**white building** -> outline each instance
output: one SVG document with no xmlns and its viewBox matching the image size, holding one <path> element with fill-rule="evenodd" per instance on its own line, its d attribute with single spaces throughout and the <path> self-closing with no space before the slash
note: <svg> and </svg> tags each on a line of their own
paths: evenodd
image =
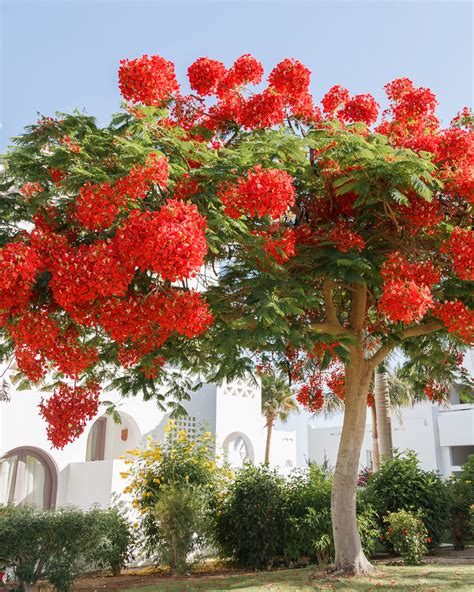
<svg viewBox="0 0 474 592">
<path fill-rule="evenodd" d="M 426 470 L 437 470 L 445 477 L 458 472 L 469 454 L 474 454 L 474 404 L 459 404 L 459 399 L 455 393 L 452 397 L 452 404 L 447 408 L 428 401 L 401 409 L 399 414 L 392 412 L 392 430 L 393 446 L 401 450 L 411 449 L 417 453 L 422 468 Z M 330 466 L 335 467 L 342 426 L 342 413 L 330 418 L 316 417 L 308 422 L 308 459 L 320 464 L 326 461 Z M 371 414 L 368 410 L 366 431 L 360 457 L 360 467 L 372 466 L 371 441 Z M 466 354 L 464 365 L 473 376 L 474 370 L 474 350 L 472 349 Z"/>
<path fill-rule="evenodd" d="M 122 492 L 126 484 L 119 474 L 125 470 L 124 462 L 120 459 L 127 451 L 142 446 L 149 435 L 162 440 L 164 426 L 168 423 L 169 415 L 159 410 L 154 401 L 144 401 L 139 397 L 122 400 L 118 408 L 121 418 L 121 424 L 115 423 L 111 417 L 101 416 L 89 423 L 81 436 L 62 450 L 53 449 L 47 439 L 44 422 L 39 416 L 37 406 L 41 398 L 40 393 L 29 391 L 11 392 L 10 401 L 0 401 L 0 503 L 26 501 L 46 507 L 64 506 L 70 504 L 85 508 L 97 503 L 105 507 L 109 506 L 114 496 Z M 257 463 L 263 462 L 265 435 L 263 418 L 261 414 L 261 393 L 259 385 L 249 380 L 237 380 L 221 386 L 206 384 L 182 405 L 188 410 L 188 417 L 176 420 L 179 425 L 190 433 L 201 427 L 215 433 L 217 453 L 235 467 L 248 460 Z M 272 458 L 284 470 L 296 466 L 296 433 L 274 429 L 272 441 Z M 119 398 L 107 393 L 107 398 L 119 404 Z"/>
</svg>

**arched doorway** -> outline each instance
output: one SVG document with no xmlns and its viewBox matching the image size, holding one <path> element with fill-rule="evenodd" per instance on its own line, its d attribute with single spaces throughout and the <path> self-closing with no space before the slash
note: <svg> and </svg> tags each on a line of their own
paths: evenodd
<svg viewBox="0 0 474 592">
<path fill-rule="evenodd" d="M 31 504 L 43 508 L 50 509 L 55 507 L 56 502 L 58 477 L 56 465 L 51 457 L 43 450 L 33 447 L 20 447 L 10 451 L 0 459 L 0 504 Z"/>
<path fill-rule="evenodd" d="M 121 423 L 116 423 L 111 416 L 103 416 L 98 418 L 92 426 L 88 437 L 86 459 L 87 461 L 110 460 L 117 459 L 128 451 L 139 446 L 141 437 L 141 434 L 137 423 L 131 416 L 123 412 L 119 412 Z"/>
<path fill-rule="evenodd" d="M 233 432 L 226 437 L 223 444 L 224 455 L 224 459 L 231 467 L 241 467 L 247 462 L 254 462 L 254 452 L 253 447 L 248 437 L 242 433 L 238 432 Z"/>
</svg>

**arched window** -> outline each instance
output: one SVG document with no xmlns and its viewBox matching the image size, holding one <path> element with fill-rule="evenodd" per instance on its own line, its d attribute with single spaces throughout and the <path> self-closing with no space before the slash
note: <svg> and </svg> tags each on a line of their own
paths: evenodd
<svg viewBox="0 0 474 592">
<path fill-rule="evenodd" d="M 234 432 L 227 436 L 223 444 L 225 462 L 234 467 L 241 467 L 247 462 L 254 462 L 254 454 L 253 447 L 247 436 L 239 432 Z"/>
<path fill-rule="evenodd" d="M 134 419 L 124 412 L 119 412 L 121 423 L 116 423 L 111 416 L 103 416 L 98 418 L 92 426 L 88 437 L 86 459 L 88 461 L 97 461 L 118 459 L 128 451 L 138 447 L 140 443 L 141 434 L 138 426 Z"/>
<path fill-rule="evenodd" d="M 31 447 L 21 447 L 10 451 L 0 459 L 0 504 L 30 504 L 47 509 L 54 508 L 56 502 L 57 488 L 57 469 L 51 457 L 45 452 L 39 449 Z"/>
</svg>

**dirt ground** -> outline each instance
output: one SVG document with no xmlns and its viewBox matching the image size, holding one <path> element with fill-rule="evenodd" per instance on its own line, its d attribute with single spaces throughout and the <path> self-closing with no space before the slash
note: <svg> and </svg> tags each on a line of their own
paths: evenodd
<svg viewBox="0 0 474 592">
<path fill-rule="evenodd" d="M 99 573 L 89 574 L 76 580 L 73 590 L 95 592 L 106 590 L 111 592 L 155 584 L 172 579 L 165 571 L 149 567 L 124 570 L 121 576 L 114 577 L 105 573 Z M 435 556 L 426 557 L 424 562 L 445 565 L 474 565 L 474 547 L 470 547 L 462 551 L 455 551 L 449 548 L 443 549 Z M 242 570 L 225 567 L 221 564 L 211 564 L 192 571 L 193 578 L 222 575 L 235 575 L 248 573 L 248 570 Z M 394 558 L 381 558 L 374 561 L 376 563 L 390 563 Z"/>
</svg>

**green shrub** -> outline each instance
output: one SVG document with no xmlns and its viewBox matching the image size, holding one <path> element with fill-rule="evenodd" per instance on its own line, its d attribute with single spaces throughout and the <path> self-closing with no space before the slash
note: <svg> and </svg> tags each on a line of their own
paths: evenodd
<svg viewBox="0 0 474 592">
<path fill-rule="evenodd" d="M 332 537 L 331 508 L 331 493 L 332 483 L 331 474 L 312 464 L 308 470 L 296 470 L 288 478 L 285 490 L 285 510 L 284 515 L 285 521 L 284 554 L 287 562 L 299 561 L 305 558 L 323 564 L 329 563 L 334 553 L 334 547 Z"/>
<path fill-rule="evenodd" d="M 130 533 L 128 524 L 116 510 L 101 510 L 97 508 L 87 513 L 75 508 L 65 508 L 54 511 L 40 509 L 33 506 L 2 506 L 0 510 L 0 564 L 4 564 L 13 568 L 15 576 L 23 590 L 31 590 L 40 579 L 47 579 L 57 592 L 67 592 L 71 589 L 74 579 L 79 572 L 81 565 L 93 563 L 100 567 L 107 567 L 117 572 L 128 557 L 128 549 L 130 541 Z"/>
<path fill-rule="evenodd" d="M 358 510 L 357 517 L 357 524 L 362 547 L 365 555 L 369 557 L 373 555 L 377 543 L 380 539 L 381 531 L 377 518 L 377 515 L 374 509 L 368 506 L 362 510 Z"/>
<path fill-rule="evenodd" d="M 158 530 L 158 537 L 157 553 L 160 561 L 170 567 L 172 573 L 184 574 L 189 569 L 189 555 L 199 550 L 205 542 L 206 524 L 206 501 L 201 490 L 197 488 L 170 485 L 163 488 L 153 510 L 153 514 Z"/>
<path fill-rule="evenodd" d="M 64 509 L 53 512 L 29 506 L 8 506 L 0 508 L 0 562 L 13 567 L 17 579 L 24 590 L 31 590 L 39 579 L 48 579 L 57 592 L 68 592 L 78 571 L 78 565 L 83 553 L 86 535 L 88 531 L 84 513 L 77 509 Z"/>
<path fill-rule="evenodd" d="M 460 476 L 449 479 L 447 483 L 449 498 L 449 509 L 450 521 L 449 525 L 453 544 L 456 550 L 462 550 L 474 537 L 474 529 L 471 522 L 471 507 L 474 502 L 474 455 L 470 455 L 464 465 Z"/>
<path fill-rule="evenodd" d="M 390 512 L 396 512 L 400 510 L 421 510 L 423 514 L 423 521 L 428 531 L 430 539 L 430 548 L 436 548 L 440 543 L 442 534 L 447 524 L 449 502 L 448 497 L 447 486 L 436 471 L 424 471 L 419 466 L 415 452 L 408 451 L 403 454 L 395 451 L 393 460 L 383 463 L 381 468 L 368 479 L 367 486 L 361 491 L 360 498 L 363 503 L 373 507 L 377 514 L 380 526 L 383 527 L 383 519 Z M 390 549 L 389 541 L 386 546 Z"/>
<path fill-rule="evenodd" d="M 332 478 L 330 473 L 315 465 L 311 465 L 308 469 L 295 470 L 286 480 L 266 467 L 248 466 L 238 472 L 235 479 L 224 494 L 219 493 L 215 511 L 215 534 L 219 551 L 223 557 L 231 557 L 247 567 L 264 567 L 283 557 L 287 563 L 300 562 L 316 562 L 326 564 L 333 560 L 334 554 L 331 513 L 331 500 Z M 380 534 L 374 511 L 369 508 L 361 508 L 357 517 L 363 550 L 370 555 Z"/>
<path fill-rule="evenodd" d="M 427 553 L 427 542 L 429 542 L 428 532 L 424 524 L 420 513 L 414 513 L 403 510 L 396 512 L 391 512 L 384 518 L 384 522 L 389 525 L 384 537 L 389 541 L 395 552 L 401 556 L 406 565 L 416 565 L 421 562 L 423 555 Z"/>
<path fill-rule="evenodd" d="M 283 556 L 284 536 L 285 480 L 274 471 L 265 466 L 261 467 L 247 465 L 236 473 L 235 477 L 224 494 L 216 496 L 215 507 L 214 538 L 221 556 L 233 558 L 242 565 L 255 568 L 265 567 L 272 564 L 277 557 Z"/>
<path fill-rule="evenodd" d="M 112 508 L 105 510 L 96 507 L 86 514 L 88 531 L 84 556 L 87 562 L 100 569 L 107 569 L 111 570 L 114 576 L 120 575 L 121 568 L 126 566 L 131 557 L 130 549 L 132 540 L 131 530 L 129 522 L 120 512 L 117 508 Z"/>
</svg>

